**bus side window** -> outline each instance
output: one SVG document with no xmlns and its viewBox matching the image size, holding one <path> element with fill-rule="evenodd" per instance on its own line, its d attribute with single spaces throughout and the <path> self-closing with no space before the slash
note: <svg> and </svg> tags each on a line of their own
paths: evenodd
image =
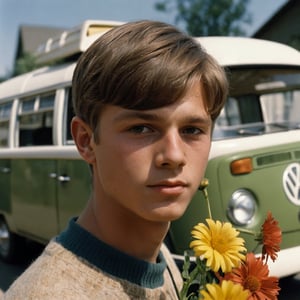
<svg viewBox="0 0 300 300">
<path fill-rule="evenodd" d="M 49 145 L 53 144 L 52 134 L 53 122 L 53 114 L 55 94 L 53 93 L 51 94 L 41 95 L 21 100 L 21 103 L 19 113 L 19 146 Z"/>
<path fill-rule="evenodd" d="M 67 104 L 66 119 L 65 117 L 66 122 L 65 126 L 66 136 L 66 143 L 69 144 L 74 144 L 71 132 L 71 123 L 72 119 L 74 116 L 74 112 L 72 100 L 72 90 L 73 89 L 69 88 L 67 90 L 67 95 L 68 99 Z"/>
<path fill-rule="evenodd" d="M 0 106 L 0 147 L 8 147 L 8 143 L 9 127 L 9 123 L 12 105 L 12 102 L 8 103 L 6 103 Z"/>
<path fill-rule="evenodd" d="M 263 122 L 263 120 L 260 101 L 259 97 L 257 95 L 253 95 L 249 94 L 251 95 L 245 95 L 238 97 L 239 104 L 239 108 L 242 124 L 254 123 L 259 122 Z"/>
<path fill-rule="evenodd" d="M 220 128 L 234 125 L 241 124 L 240 112 L 239 111 L 238 103 L 236 99 L 232 97 L 228 97 L 227 101 L 226 101 L 225 105 L 216 121 L 216 126 L 219 126 Z"/>
</svg>

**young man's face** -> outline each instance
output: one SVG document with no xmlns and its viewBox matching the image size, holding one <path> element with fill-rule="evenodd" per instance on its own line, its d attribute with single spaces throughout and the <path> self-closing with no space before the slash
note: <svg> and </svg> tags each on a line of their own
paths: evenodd
<svg viewBox="0 0 300 300">
<path fill-rule="evenodd" d="M 211 143 L 211 133 L 212 123 L 210 117 L 207 113 L 204 103 L 202 87 L 194 83 L 183 98 L 176 103 L 166 107 L 143 111 L 129 110 L 114 106 L 107 106 L 101 113 L 99 135 L 99 144 L 92 143 L 92 148 L 94 152 L 94 199 L 105 205 L 100 205 L 99 210 L 104 207 L 119 214 L 126 214 L 149 221 L 169 221 L 179 218 L 184 212 L 204 175 Z"/>
</svg>

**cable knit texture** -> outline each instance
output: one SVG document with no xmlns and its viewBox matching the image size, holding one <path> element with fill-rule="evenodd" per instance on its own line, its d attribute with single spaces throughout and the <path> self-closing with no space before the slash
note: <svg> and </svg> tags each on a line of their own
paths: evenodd
<svg viewBox="0 0 300 300">
<path fill-rule="evenodd" d="M 32 299 L 37 300 L 58 299 L 71 300 L 98 299 L 122 300 L 129 299 L 151 299 L 164 300 L 178 299 L 174 282 L 180 290 L 182 282 L 180 274 L 167 248 L 163 245 L 156 264 L 146 262 L 127 255 L 113 248 L 97 239 L 78 225 L 72 219 L 67 230 L 49 243 L 39 258 L 17 279 L 3 296 L 3 299 Z"/>
</svg>

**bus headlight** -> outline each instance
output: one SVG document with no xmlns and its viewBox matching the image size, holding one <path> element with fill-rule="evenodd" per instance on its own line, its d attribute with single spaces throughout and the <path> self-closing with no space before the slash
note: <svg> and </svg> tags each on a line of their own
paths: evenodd
<svg viewBox="0 0 300 300">
<path fill-rule="evenodd" d="M 256 209 L 256 203 L 254 195 L 249 191 L 245 189 L 239 189 L 233 193 L 228 206 L 228 216 L 232 222 L 236 224 L 237 225 L 245 225 L 249 224 L 252 220 L 254 216 Z"/>
</svg>

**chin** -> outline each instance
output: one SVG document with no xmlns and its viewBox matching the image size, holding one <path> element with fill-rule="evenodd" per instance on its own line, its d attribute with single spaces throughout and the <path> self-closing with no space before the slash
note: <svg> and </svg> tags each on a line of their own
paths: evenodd
<svg viewBox="0 0 300 300">
<path fill-rule="evenodd" d="M 154 218 L 157 220 L 162 221 L 168 221 L 166 222 L 174 221 L 178 219 L 184 214 L 185 210 L 186 209 L 181 207 L 183 206 L 176 205 L 178 206 L 160 208 L 153 214 L 155 214 Z"/>
</svg>

